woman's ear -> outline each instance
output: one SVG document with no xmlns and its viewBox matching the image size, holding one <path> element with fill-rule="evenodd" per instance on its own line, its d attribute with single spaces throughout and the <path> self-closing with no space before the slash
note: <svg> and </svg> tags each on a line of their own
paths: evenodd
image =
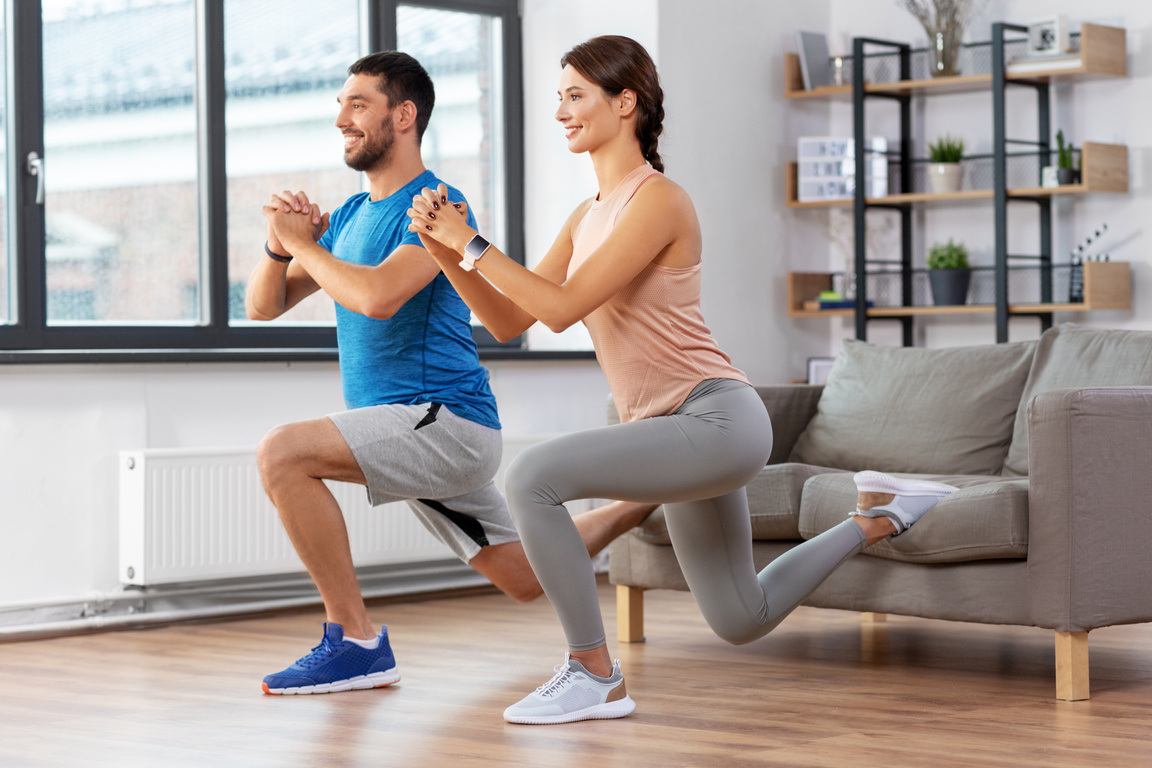
<svg viewBox="0 0 1152 768">
<path fill-rule="evenodd" d="M 627 117 L 632 114 L 637 104 L 637 99 L 635 91 L 626 88 L 622 92 L 613 98 L 617 106 L 618 114 L 622 117 Z"/>
</svg>

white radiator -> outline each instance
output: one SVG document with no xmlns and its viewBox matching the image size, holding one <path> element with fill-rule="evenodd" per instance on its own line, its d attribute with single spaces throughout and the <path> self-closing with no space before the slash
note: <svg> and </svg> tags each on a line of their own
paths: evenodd
<svg viewBox="0 0 1152 768">
<path fill-rule="evenodd" d="M 153 449 L 121 452 L 119 474 L 120 582 L 142 586 L 300 572 L 304 570 L 262 486 L 253 449 Z M 340 483 L 328 483 L 344 513 L 354 562 L 357 567 L 430 561 L 454 557 L 449 548 L 430 535 L 403 502 L 370 508 L 363 486 Z M 522 449 L 547 437 L 504 440 L 504 466 Z M 591 501 L 569 505 L 573 514 L 591 507 Z M 503 465 L 496 481 L 502 487 Z"/>
</svg>

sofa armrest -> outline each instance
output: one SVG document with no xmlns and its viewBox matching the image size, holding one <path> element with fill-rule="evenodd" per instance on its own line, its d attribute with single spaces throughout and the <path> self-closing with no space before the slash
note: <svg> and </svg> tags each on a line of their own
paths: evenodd
<svg viewBox="0 0 1152 768">
<path fill-rule="evenodd" d="M 776 464 L 786 462 L 797 440 L 817 411 L 817 405 L 823 389 L 822 385 L 777 385 L 755 387 L 769 414 L 773 429 L 773 447 L 768 464 Z M 607 401 L 606 421 L 608 425 L 619 423 L 619 416 L 610 394 Z"/>
<path fill-rule="evenodd" d="M 759 386 L 755 389 L 762 399 L 769 414 L 773 430 L 773 446 L 768 464 L 777 464 L 786 462 L 797 440 L 817 411 L 817 407 L 823 388 L 819 385 L 789 385 L 787 386 Z"/>
<path fill-rule="evenodd" d="M 1028 566 L 1032 620 L 1036 625 L 1064 632 L 1078 632 L 1114 624 L 1152 621 L 1152 558 L 1147 554 L 1152 537 L 1152 473 L 1148 467 L 1152 449 L 1152 387 L 1106 387 L 1056 390 L 1038 394 L 1029 405 L 1029 543 Z"/>
</svg>

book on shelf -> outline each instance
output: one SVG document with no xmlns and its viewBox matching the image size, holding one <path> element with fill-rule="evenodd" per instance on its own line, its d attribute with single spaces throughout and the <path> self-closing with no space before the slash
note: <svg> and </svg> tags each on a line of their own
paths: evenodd
<svg viewBox="0 0 1152 768">
<path fill-rule="evenodd" d="M 846 299 L 832 300 L 818 299 L 803 302 L 803 310 L 810 311 L 841 309 L 854 309 L 856 305 L 855 299 Z M 873 307 L 873 301 L 867 301 L 865 305 L 869 308 Z"/>
<path fill-rule="evenodd" d="M 805 90 L 812 90 L 818 87 L 831 85 L 831 77 L 830 56 L 826 36 L 821 33 L 797 31 L 796 35 L 802 80 Z"/>
<path fill-rule="evenodd" d="M 1007 65 L 1006 70 L 1008 74 L 1026 74 L 1036 72 L 1056 71 L 1081 68 L 1082 64 L 1082 58 L 1079 52 L 1065 54 L 1051 55 L 1039 55 L 1022 57 L 1014 60 Z"/>
</svg>

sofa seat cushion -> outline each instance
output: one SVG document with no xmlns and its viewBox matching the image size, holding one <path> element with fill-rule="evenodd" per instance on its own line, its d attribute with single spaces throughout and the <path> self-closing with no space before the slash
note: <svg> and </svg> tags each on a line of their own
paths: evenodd
<svg viewBox="0 0 1152 768">
<path fill-rule="evenodd" d="M 1152 332 L 1098 329 L 1069 323 L 1053 327 L 1044 333 L 1039 342 L 1023 394 L 1022 405 L 1016 415 L 1012 439 L 1004 464 L 1004 475 L 1009 476 L 1028 475 L 1028 406 L 1037 394 L 1060 389 L 1152 385 Z"/>
<path fill-rule="evenodd" d="M 905 533 L 878 543 L 864 550 L 868 555 L 911 563 L 952 563 L 996 559 L 1026 559 L 1028 548 L 1028 482 L 1027 478 L 1007 479 L 999 476 L 899 475 L 948 483 L 961 489 L 942 500 Z M 841 523 L 856 504 L 857 492 L 851 474 L 821 474 L 808 480 L 804 487 L 800 513 L 800 533 L 807 540 Z"/>
<path fill-rule="evenodd" d="M 989 475 L 1001 473 L 1034 350 L 1034 342 L 940 349 L 886 347 L 846 339 L 820 398 L 817 412 L 798 439 L 789 458 L 793 461 L 848 470 L 870 469 L 887 472 L 934 473 Z"/>
<path fill-rule="evenodd" d="M 829 472 L 845 475 L 843 471 L 795 463 L 767 465 L 747 487 L 753 540 L 800 540 L 799 520 L 802 494 L 806 481 L 816 475 Z M 663 545 L 671 545 L 664 516 L 664 509 L 660 507 L 642 523 L 632 530 L 631 534 L 649 543 Z"/>
</svg>

